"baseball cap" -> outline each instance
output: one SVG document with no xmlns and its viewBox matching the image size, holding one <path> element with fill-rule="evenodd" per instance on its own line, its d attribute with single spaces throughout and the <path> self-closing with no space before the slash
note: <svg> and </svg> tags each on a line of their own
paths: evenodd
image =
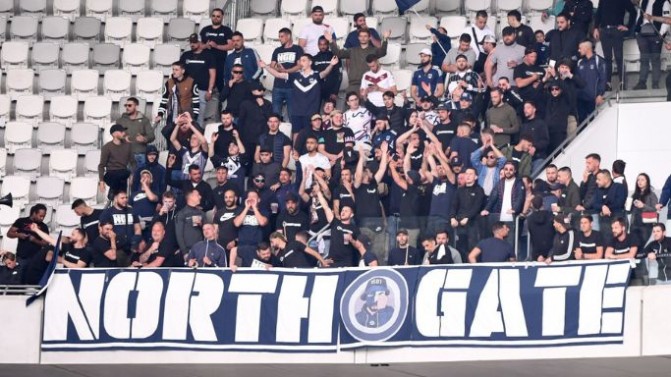
<svg viewBox="0 0 671 377">
<path fill-rule="evenodd" d="M 200 38 L 198 34 L 196 33 L 192 33 L 189 37 L 189 43 L 193 43 L 200 42 Z"/>
<path fill-rule="evenodd" d="M 492 43 L 496 44 L 496 39 L 493 35 L 489 34 L 485 35 L 480 43 L 481 44 L 488 43 Z"/>
<path fill-rule="evenodd" d="M 467 92 L 465 92 L 461 94 L 460 100 L 471 102 L 473 101 L 473 98 L 471 94 Z"/>
<path fill-rule="evenodd" d="M 362 300 L 366 300 L 366 296 L 372 295 L 379 291 L 388 292 L 387 284 L 385 279 L 381 277 L 377 277 L 371 279 L 367 284 L 366 288 L 362 296 Z"/>
<path fill-rule="evenodd" d="M 319 12 L 323 13 L 324 11 L 322 6 L 314 6 L 311 11 L 312 13 Z"/>
<path fill-rule="evenodd" d="M 220 161 L 214 166 L 215 168 L 215 170 L 223 169 L 228 170 L 228 167 L 223 160 L 221 161 Z"/>
<path fill-rule="evenodd" d="M 145 154 L 147 155 L 154 154 L 158 155 L 159 153 L 157 147 L 153 145 L 148 145 L 146 149 L 146 150 Z"/>
<path fill-rule="evenodd" d="M 407 229 L 403 228 L 399 229 L 398 228 L 398 232 L 397 230 L 396 235 L 403 234 L 407 235 L 409 234 Z"/>
<path fill-rule="evenodd" d="M 110 135 L 112 135 L 116 132 L 122 132 L 126 130 L 126 128 L 119 124 L 115 124 L 113 125 L 112 125 L 109 132 L 110 132 Z"/>
<path fill-rule="evenodd" d="M 452 93 L 459 85 L 458 83 L 453 81 L 454 82 L 449 83 L 448 88 L 448 93 Z"/>
<path fill-rule="evenodd" d="M 381 115 L 377 115 L 375 120 L 385 121 L 389 121 L 389 118 L 387 114 L 379 114 Z"/>
<path fill-rule="evenodd" d="M 429 48 L 425 48 L 421 50 L 419 54 L 421 55 L 425 55 L 432 56 L 432 52 Z"/>
<path fill-rule="evenodd" d="M 318 119 L 322 120 L 322 116 L 319 114 L 315 114 L 311 116 L 311 121 L 314 120 Z"/>
<path fill-rule="evenodd" d="M 548 88 L 561 88 L 559 81 L 555 80 L 551 80 L 548 86 Z"/>
<path fill-rule="evenodd" d="M 273 152 L 271 148 L 267 145 L 263 145 L 260 149 L 260 153 L 264 153 L 264 152 L 268 153 L 272 153 Z"/>
<path fill-rule="evenodd" d="M 450 166 L 455 167 L 464 165 L 463 164 L 463 162 L 460 156 L 455 156 L 450 159 Z"/>
<path fill-rule="evenodd" d="M 254 81 L 250 84 L 250 87 L 251 91 L 258 90 L 265 91 L 265 88 L 260 82 Z"/>
<path fill-rule="evenodd" d="M 440 103 L 436 108 L 437 111 L 443 110 L 448 111 L 449 111 L 449 110 L 445 104 L 444 103 Z"/>
<path fill-rule="evenodd" d="M 286 202 L 290 202 L 289 201 L 293 202 L 298 203 L 298 197 L 295 193 L 291 192 L 290 192 L 286 195 L 285 200 Z"/>
<path fill-rule="evenodd" d="M 460 54 L 456 56 L 455 61 L 461 59 L 467 60 L 469 59 L 465 56 L 467 55 L 461 54 Z"/>
</svg>

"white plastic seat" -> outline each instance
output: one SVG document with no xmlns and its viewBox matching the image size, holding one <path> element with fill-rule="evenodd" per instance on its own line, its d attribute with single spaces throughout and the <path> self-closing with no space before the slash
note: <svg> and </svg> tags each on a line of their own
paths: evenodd
<svg viewBox="0 0 671 377">
<path fill-rule="evenodd" d="M 173 44 L 160 44 L 155 46 L 153 54 L 153 69 L 158 70 L 162 72 L 164 76 L 169 76 L 171 73 L 171 66 L 173 62 L 179 60 L 181 51 L 179 45 Z"/>
<path fill-rule="evenodd" d="M 261 43 L 263 34 L 263 20 L 254 18 L 245 18 L 237 21 L 236 25 L 236 29 L 243 34 L 245 42 L 253 44 L 254 43 Z"/>
<path fill-rule="evenodd" d="M 256 51 L 260 59 L 266 62 L 270 62 L 272 58 L 272 55 L 276 47 L 276 46 L 271 45 L 267 44 L 262 44 L 264 45 L 259 45 L 249 46 L 251 47 Z"/>
<path fill-rule="evenodd" d="M 100 39 L 100 33 L 101 23 L 100 19 L 93 17 L 79 17 L 74 21 L 73 31 L 74 39 L 75 41 L 88 43 L 90 45 L 94 45 L 98 43 Z"/>
<path fill-rule="evenodd" d="M 432 1 L 430 0 L 420 0 L 418 3 L 412 6 L 412 10 L 406 11 L 406 14 L 413 13 L 418 13 L 423 16 L 428 14 L 428 13 L 434 11 L 430 8 L 432 8 Z M 442 0 L 440 1 L 444 1 L 446 0 Z"/>
<path fill-rule="evenodd" d="M 461 9 L 461 0 L 441 0 L 435 2 L 435 11 L 436 15 L 455 14 L 460 13 Z"/>
<path fill-rule="evenodd" d="M 56 43 L 50 42 L 38 42 L 33 45 L 31 57 L 32 67 L 37 73 L 45 69 L 57 69 L 59 65 L 60 46 Z"/>
<path fill-rule="evenodd" d="M 372 0 L 371 6 L 373 14 L 382 20 L 385 17 L 391 17 L 398 16 L 399 12 L 398 11 L 398 6 L 394 0 Z"/>
<path fill-rule="evenodd" d="M 65 125 L 53 122 L 43 122 L 38 125 L 37 138 L 37 146 L 44 154 L 49 155 L 53 150 L 65 148 L 65 135 L 66 129 Z"/>
<path fill-rule="evenodd" d="M 542 19 L 542 14 L 538 13 L 530 14 L 529 21 L 529 25 L 534 31 L 541 30 L 546 34 L 555 28 L 555 16 L 550 16 L 545 20 Z"/>
<path fill-rule="evenodd" d="M 130 96 L 131 82 L 131 74 L 124 70 L 107 70 L 104 75 L 103 84 L 104 95 L 116 102 L 123 96 Z"/>
<path fill-rule="evenodd" d="M 126 44 L 123 50 L 122 57 L 122 61 L 123 69 L 134 75 L 138 74 L 139 71 L 146 70 L 150 68 L 149 64 L 150 60 L 151 50 L 149 46 L 137 43 L 130 44 Z"/>
<path fill-rule="evenodd" d="M 23 41 L 27 42 L 31 44 L 37 40 L 38 24 L 38 19 L 33 16 L 27 15 L 29 16 L 14 16 L 11 23 L 10 30 L 10 38 L 14 41 Z"/>
<path fill-rule="evenodd" d="M 42 19 L 41 38 L 41 42 L 51 42 L 56 43 L 61 46 L 68 41 L 70 22 L 75 19 L 69 20 L 65 18 L 57 16 L 49 16 Z M 76 1 L 78 7 L 80 1 Z"/>
<path fill-rule="evenodd" d="M 628 39 L 624 41 L 623 48 L 623 52 L 624 60 L 623 64 L 626 72 L 640 72 L 640 58 L 641 56 L 636 39 Z M 618 70 L 622 69 L 618 65 L 617 60 L 614 65 L 618 66 Z"/>
<path fill-rule="evenodd" d="M 277 1 L 273 0 L 250 0 L 250 6 L 251 16 L 257 18 L 255 17 L 265 18 L 274 17 L 277 12 Z"/>
<path fill-rule="evenodd" d="M 380 30 L 391 30 L 391 34 L 388 40 L 400 43 L 405 43 L 407 39 L 406 35 L 406 31 L 408 22 L 405 17 L 387 17 L 381 20 Z"/>
<path fill-rule="evenodd" d="M 45 176 L 37 178 L 36 188 L 36 192 L 39 202 L 52 207 L 52 208 L 56 208 L 63 203 L 64 189 L 65 182 L 62 178 L 51 176 Z"/>
<path fill-rule="evenodd" d="M 541 13 L 545 11 L 553 6 L 553 0 L 525 0 L 525 8 L 529 10 L 529 12 L 534 13 Z M 597 5 L 594 5 L 594 9 L 596 9 Z"/>
<path fill-rule="evenodd" d="M 74 22 L 75 19 L 80 16 L 80 0 L 53 0 L 53 12 L 54 16 L 63 18 L 67 18 L 70 22 Z"/>
<path fill-rule="evenodd" d="M 12 0 L 0 0 L 0 17 L 9 17 L 14 15 L 14 1 Z"/>
<path fill-rule="evenodd" d="M 265 20 L 263 35 L 264 42 L 266 43 L 279 44 L 279 30 L 283 28 L 287 28 L 291 29 L 292 25 L 290 21 L 285 19 L 279 18 L 272 18 Z M 296 34 L 292 36 L 297 37 Z"/>
<path fill-rule="evenodd" d="M 348 34 L 348 31 L 350 27 L 350 23 L 346 18 L 342 17 L 335 17 L 333 18 L 325 18 L 323 23 L 330 25 L 335 33 L 337 42 L 340 44 L 344 44 L 344 42 Z"/>
<path fill-rule="evenodd" d="M 0 42 L 5 42 L 7 38 L 6 30 L 7 28 L 7 21 L 9 16 L 2 14 L 4 15 L 0 15 Z"/>
<path fill-rule="evenodd" d="M 163 80 L 163 75 L 161 72 L 154 70 L 145 70 L 137 73 L 136 82 L 136 96 L 144 99 L 150 102 L 154 102 L 160 100 L 162 94 Z"/>
<path fill-rule="evenodd" d="M 5 84 L 6 88 L 6 92 L 12 100 L 16 100 L 20 96 L 33 94 L 33 87 L 34 73 L 33 69 L 12 69 L 7 72 Z"/>
<path fill-rule="evenodd" d="M 297 44 L 299 39 L 300 34 L 304 27 L 312 22 L 311 18 L 307 17 L 308 18 L 299 18 L 291 20 L 292 22 L 292 35 L 294 39 L 294 43 Z M 278 35 L 276 34 L 275 38 L 278 38 Z M 278 46 L 279 44 L 279 39 L 277 42 Z"/>
<path fill-rule="evenodd" d="M 132 22 L 137 22 L 140 18 L 145 16 L 145 1 L 129 0 L 119 0 L 118 6 L 119 16 L 129 17 L 134 21 Z"/>
<path fill-rule="evenodd" d="M 473 14 L 480 10 L 486 10 L 490 14 L 492 0 L 464 0 L 464 4 L 465 12 L 469 14 Z"/>
<path fill-rule="evenodd" d="M 62 149 L 58 150 L 52 150 L 49 162 L 49 175 L 55 177 L 61 178 L 66 182 L 71 182 L 72 179 L 77 176 L 76 172 L 78 155 L 77 151 L 70 149 Z"/>
<path fill-rule="evenodd" d="M 70 204 L 61 204 L 56 207 L 55 216 L 55 230 L 58 232 L 62 231 L 64 235 L 67 234 L 74 229 L 80 226 L 80 218 L 72 209 Z"/>
<path fill-rule="evenodd" d="M 93 150 L 90 150 L 85 153 L 84 166 L 85 176 L 98 178 L 98 167 L 100 159 L 101 152 L 98 148 Z M 166 166 L 164 162 L 163 166 Z"/>
<path fill-rule="evenodd" d="M 446 28 L 447 34 L 451 38 L 459 38 L 462 32 L 465 28 L 467 24 L 467 18 L 463 16 L 459 15 L 449 15 L 441 18 L 440 23 L 440 27 Z"/>
<path fill-rule="evenodd" d="M 61 55 L 61 61 L 63 69 L 69 74 L 73 73 L 74 71 L 86 69 L 90 69 L 89 58 L 90 48 L 88 44 L 83 42 L 64 43 Z"/>
<path fill-rule="evenodd" d="M 44 102 L 44 98 L 40 95 L 25 95 L 18 98 L 16 104 L 16 120 L 20 122 L 25 122 L 30 124 L 34 127 L 37 127 L 37 124 L 43 120 Z"/>
<path fill-rule="evenodd" d="M 401 45 L 397 43 L 389 43 L 387 47 L 387 52 L 385 56 L 379 59 L 380 64 L 387 70 L 399 69 L 400 65 Z"/>
<path fill-rule="evenodd" d="M 24 176 L 10 175 L 4 177 L 2 184 L 1 195 L 3 197 L 10 193 L 12 194 L 13 200 L 13 210 L 16 210 L 18 214 L 25 206 L 29 199 L 30 187 L 30 179 Z M 7 207 L 2 207 L 0 210 L 0 216 L 3 216 L 3 212 L 11 210 Z"/>
<path fill-rule="evenodd" d="M 42 69 L 38 79 L 38 91 L 44 96 L 45 100 L 51 100 L 55 96 L 64 95 L 66 92 L 66 85 L 67 75 L 65 70 L 57 69 Z"/>
<path fill-rule="evenodd" d="M 70 184 L 70 200 L 73 201 L 77 199 L 83 199 L 87 204 L 92 206 L 98 204 L 97 198 L 98 190 L 98 177 L 77 177 L 73 178 Z"/>
<path fill-rule="evenodd" d="M 84 106 L 84 121 L 97 124 L 99 127 L 104 129 L 111 121 L 111 112 L 112 102 L 109 98 L 102 96 L 97 96 L 95 97 L 90 97 L 86 98 Z"/>
<path fill-rule="evenodd" d="M 137 20 L 136 34 L 137 42 L 149 46 L 150 48 L 154 48 L 156 44 L 163 43 L 163 21 L 159 18 L 150 17 L 146 18 L 141 18 Z"/>
<path fill-rule="evenodd" d="M 32 148 L 22 148 L 16 150 L 14 156 L 14 175 L 24 176 L 29 178 L 31 181 L 35 181 L 41 174 L 40 173 L 42 154 L 40 150 Z"/>
<path fill-rule="evenodd" d="M 290 20 L 303 18 L 307 17 L 307 6 L 308 8 L 307 0 L 291 0 L 289 1 L 282 1 L 280 7 L 282 18 L 288 19 Z"/>
<path fill-rule="evenodd" d="M 98 44 L 93 47 L 92 56 L 92 68 L 97 70 L 102 74 L 109 69 L 118 69 L 120 62 L 120 47 L 117 45 L 109 43 L 101 43 L 103 44 Z"/>
<path fill-rule="evenodd" d="M 184 17 L 189 18 L 195 22 L 195 23 L 199 23 L 201 19 L 208 17 L 210 12 L 210 0 L 182 0 L 182 10 Z"/>
<path fill-rule="evenodd" d="M 93 17 L 97 18 L 103 22 L 106 22 L 106 18 L 112 18 L 113 0 L 86 0 L 86 16 Z"/>
<path fill-rule="evenodd" d="M 16 200 L 14 206 L 12 207 L 5 206 L 0 208 L 0 231 L 3 237 L 2 242 L 2 246 L 3 250 L 11 251 L 12 246 L 12 242 L 8 242 L 9 240 L 13 240 L 13 246 L 15 251 L 18 244 L 18 238 L 10 238 L 7 236 L 7 232 L 14 223 L 21 215 L 21 208 L 16 205 Z M 3 191 L 4 189 L 5 183 L 3 183 Z M 30 186 L 30 182 L 28 182 L 28 186 Z M 5 246 L 7 244 L 8 248 Z"/>
<path fill-rule="evenodd" d="M 63 95 L 61 96 L 56 96 L 51 98 L 50 113 L 49 121 L 59 123 L 70 129 L 77 120 L 78 99 L 74 96 Z"/>
<path fill-rule="evenodd" d="M 432 35 L 430 31 L 426 28 L 427 23 L 428 24 L 435 28 L 437 25 L 437 21 L 435 17 L 422 16 L 422 17 L 414 16 L 410 18 L 409 33 L 409 37 L 410 43 L 422 42 L 425 43 L 430 43 L 432 39 Z"/>
<path fill-rule="evenodd" d="M 24 41 L 12 41 L 2 43 L 0 63 L 5 71 L 16 68 L 21 69 L 28 68 L 28 62 L 29 44 Z"/>
<path fill-rule="evenodd" d="M 80 101 L 81 101 L 91 96 L 98 96 L 98 83 L 99 73 L 97 70 L 89 69 L 84 70 L 78 70 L 73 72 L 71 78 L 71 95 L 75 97 Z"/>
<path fill-rule="evenodd" d="M 183 48 L 188 48 L 189 43 L 188 40 L 189 36 L 195 31 L 195 23 L 193 20 L 186 18 L 173 18 L 169 20 L 167 32 L 168 40 L 171 43 L 175 43 L 179 44 Z"/>
<path fill-rule="evenodd" d="M 523 1 L 521 0 L 497 0 L 496 3 L 497 10 L 500 15 L 507 15 L 507 12 L 514 10 L 519 10 L 521 11 Z"/>
<path fill-rule="evenodd" d="M 341 15 L 353 15 L 357 13 L 362 13 L 366 14 L 368 10 L 369 6 L 369 0 L 340 0 L 339 10 Z"/>
<path fill-rule="evenodd" d="M 1 244 L 2 250 L 4 250 L 15 254 L 18 246 L 18 238 L 11 238 L 4 236 L 2 237 Z M 4 229 L 2 225 L 0 225 L 0 229 L 3 233 L 2 234 L 4 235 L 11 225 L 7 225 L 7 229 Z"/>
<path fill-rule="evenodd" d="M 99 139 L 99 128 L 96 124 L 80 122 L 81 123 L 73 123 L 70 135 L 71 149 L 76 151 L 80 155 L 84 155 L 89 151 L 98 149 Z"/>
<path fill-rule="evenodd" d="M 425 43 L 411 43 L 406 46 L 406 64 L 410 66 L 409 69 L 416 69 L 421 63 L 419 55 L 422 49 L 431 47 Z"/>
<path fill-rule="evenodd" d="M 11 100 L 9 96 L 0 94 L 0 128 L 4 128 L 6 124 L 10 119 L 11 104 Z"/>
<path fill-rule="evenodd" d="M 168 23 L 172 18 L 177 17 L 178 4 L 178 0 L 151 0 L 151 16 L 162 18 L 164 21 L 164 23 Z"/>
<path fill-rule="evenodd" d="M 313 0 L 311 5 L 312 7 L 319 6 L 323 7 L 323 12 L 325 17 L 337 17 L 338 7 L 338 0 Z"/>
<path fill-rule="evenodd" d="M 5 127 L 4 140 L 5 146 L 7 153 L 11 155 L 15 154 L 16 150 L 23 148 L 32 148 L 32 140 L 33 128 L 31 124 L 13 121 L 7 123 Z"/>
<path fill-rule="evenodd" d="M 105 27 L 104 34 L 106 43 L 113 43 L 123 48 L 127 44 L 131 43 L 133 22 L 131 18 L 127 17 L 108 17 L 105 22 Z"/>
<path fill-rule="evenodd" d="M 31 16 L 36 18 L 40 20 L 46 15 L 47 9 L 47 0 L 19 0 L 19 7 L 21 15 L 26 16 Z"/>
<path fill-rule="evenodd" d="M 0 148 L 0 179 L 6 175 L 6 169 L 7 157 L 8 153 L 6 148 Z"/>
</svg>

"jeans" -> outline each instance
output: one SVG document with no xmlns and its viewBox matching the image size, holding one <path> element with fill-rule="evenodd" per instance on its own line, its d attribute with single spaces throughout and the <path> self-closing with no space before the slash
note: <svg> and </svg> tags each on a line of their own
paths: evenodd
<svg viewBox="0 0 671 377">
<path fill-rule="evenodd" d="M 662 41 L 658 35 L 638 35 L 636 38 L 640 53 L 640 64 L 639 83 L 646 83 L 650 69 L 650 64 L 652 67 L 652 87 L 658 87 L 661 76 L 661 59 Z"/>
<path fill-rule="evenodd" d="M 122 189 L 125 190 L 127 189 L 127 181 L 130 175 L 129 171 L 125 169 L 120 170 L 112 170 L 106 172 L 103 178 L 104 181 L 109 187 L 110 194 L 108 195 L 111 197 L 118 191 Z"/>
<path fill-rule="evenodd" d="M 273 88 L 272 95 L 272 108 L 274 113 L 282 115 L 283 105 L 286 103 L 288 117 L 283 119 L 290 119 L 293 113 L 292 110 L 292 88 Z"/>
<path fill-rule="evenodd" d="M 197 121 L 200 127 L 205 128 L 205 122 L 210 121 L 215 121 L 217 118 L 219 100 L 218 102 L 219 94 L 215 87 L 209 101 L 206 100 L 207 90 L 203 90 L 199 92 L 199 113 Z"/>
<path fill-rule="evenodd" d="M 625 32 L 612 27 L 602 27 L 600 30 L 600 37 L 603 49 L 603 52 L 606 63 L 606 68 L 607 82 L 611 82 L 613 67 L 613 54 L 618 68 L 618 72 L 620 77 L 620 82 L 623 82 L 624 73 L 623 60 L 623 48 Z"/>
<path fill-rule="evenodd" d="M 580 99 L 577 99 L 577 109 L 579 118 L 578 122 L 582 123 L 595 109 L 596 105 L 595 99 L 589 101 Z"/>
</svg>

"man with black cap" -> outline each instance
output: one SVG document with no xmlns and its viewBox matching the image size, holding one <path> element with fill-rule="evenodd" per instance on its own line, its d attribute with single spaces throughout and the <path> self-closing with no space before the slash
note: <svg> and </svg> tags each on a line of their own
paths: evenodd
<svg viewBox="0 0 671 377">
<path fill-rule="evenodd" d="M 288 240 L 293 240 L 299 231 L 308 231 L 309 229 L 310 220 L 307 214 L 300 209 L 300 201 L 297 194 L 290 192 L 285 197 L 284 207 L 281 207 L 281 211 L 277 217 L 275 227 L 276 231 L 281 232 Z"/>
<path fill-rule="evenodd" d="M 200 90 L 199 94 L 200 110 L 198 120 L 199 125 L 204 125 L 206 120 L 211 120 L 215 118 L 218 111 L 217 97 L 215 92 L 216 74 L 215 58 L 212 54 L 210 50 L 205 48 L 205 45 L 201 43 L 198 33 L 194 33 L 189 36 L 190 50 L 186 51 L 181 55 L 180 60 L 185 66 L 186 74 L 193 78 Z"/>
<path fill-rule="evenodd" d="M 533 29 L 527 25 L 522 22 L 522 15 L 519 10 L 515 9 L 507 12 L 507 18 L 508 24 L 514 31 L 516 35 L 516 39 L 519 44 L 524 47 L 532 47 L 535 41 Z"/>
<path fill-rule="evenodd" d="M 420 58 L 420 65 L 416 71 L 413 74 L 410 91 L 411 96 L 415 103 L 419 103 L 420 98 L 431 95 L 437 97 L 441 97 L 444 93 L 444 78 L 439 66 L 432 66 L 432 58 L 433 52 L 427 48 L 421 50 L 419 54 Z"/>
<path fill-rule="evenodd" d="M 134 172 L 131 187 L 132 193 L 140 189 L 140 174 L 144 169 L 150 172 L 153 178 L 150 186 L 153 192 L 159 195 L 165 192 L 167 187 L 165 181 L 166 169 L 158 161 L 159 153 L 155 145 L 148 145 L 146 150 L 145 159 L 145 163 L 138 165 Z"/>
<path fill-rule="evenodd" d="M 312 22 L 305 25 L 300 31 L 298 43 L 301 48 L 307 53 L 313 56 L 317 54 L 319 50 L 318 47 L 318 41 L 320 37 L 324 35 L 325 32 L 330 32 L 330 26 L 323 23 L 324 17 L 324 11 L 322 6 L 314 6 L 311 11 L 311 16 Z"/>
<path fill-rule="evenodd" d="M 401 228 L 396 232 L 396 239 L 397 247 L 390 249 L 387 266 L 412 265 L 420 265 L 422 262 L 422 254 L 416 247 L 410 246 L 409 238 L 407 229 Z"/>
<path fill-rule="evenodd" d="M 240 190 L 237 185 L 228 179 L 228 167 L 223 160 L 217 162 L 219 163 L 215 166 L 215 177 L 216 181 L 213 187 L 213 193 L 215 206 L 215 210 L 219 210 L 225 206 L 225 200 L 224 195 L 227 191 L 232 190 L 239 196 L 240 194 Z"/>
<path fill-rule="evenodd" d="M 523 60 L 525 53 L 525 48 L 515 42 L 516 35 L 514 29 L 509 26 L 503 27 L 502 35 L 503 43 L 499 43 L 494 52 L 490 55 L 489 59 L 485 64 L 485 74 L 488 86 L 493 88 L 501 77 L 513 78 L 514 74 L 514 70 Z"/>
<path fill-rule="evenodd" d="M 132 151 L 131 143 L 126 141 L 125 128 L 119 124 L 115 124 L 110 127 L 109 133 L 113 137 L 111 141 L 105 144 L 102 148 L 98 167 L 99 187 L 100 191 L 104 192 L 106 183 L 109 187 L 108 200 L 112 198 L 118 190 L 125 190 L 127 186 L 127 181 L 135 164 L 135 160 Z"/>
<path fill-rule="evenodd" d="M 234 119 L 239 117 L 242 103 L 248 100 L 254 99 L 252 92 L 252 81 L 247 80 L 244 75 L 245 69 L 243 65 L 239 64 L 235 64 L 231 68 L 232 77 L 225 81 L 224 85 L 219 97 L 221 103 L 226 102 L 226 106 L 225 110 L 229 111 L 233 115 Z M 254 89 L 258 89 L 255 85 Z"/>
</svg>

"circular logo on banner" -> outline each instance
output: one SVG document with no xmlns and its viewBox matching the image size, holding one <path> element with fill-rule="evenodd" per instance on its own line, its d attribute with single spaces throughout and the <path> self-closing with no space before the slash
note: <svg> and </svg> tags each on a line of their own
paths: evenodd
<svg viewBox="0 0 671 377">
<path fill-rule="evenodd" d="M 401 328 L 407 315 L 408 307 L 408 286 L 402 275 L 395 270 L 381 269 L 374 269 L 362 274 L 353 281 L 345 290 L 340 303 L 340 312 L 343 323 L 348 332 L 357 340 L 365 342 L 375 342 L 384 341 L 394 336 Z"/>
</svg>

